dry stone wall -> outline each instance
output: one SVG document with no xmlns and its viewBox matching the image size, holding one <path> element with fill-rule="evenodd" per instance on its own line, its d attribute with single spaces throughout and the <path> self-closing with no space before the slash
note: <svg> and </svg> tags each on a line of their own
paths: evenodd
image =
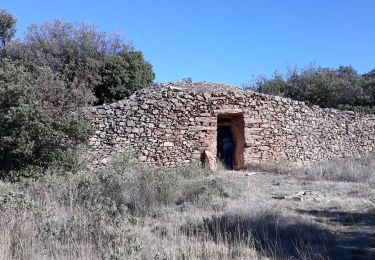
<svg viewBox="0 0 375 260">
<path fill-rule="evenodd" d="M 129 98 L 113 104 L 89 108 L 92 124 L 96 131 L 90 142 L 94 165 L 105 164 L 113 155 L 126 150 L 133 150 L 140 162 L 166 166 L 174 166 L 200 160 L 202 155 L 206 150 L 216 158 L 218 116 L 228 116 L 243 117 L 243 140 L 237 140 L 243 158 L 237 158 L 239 168 L 245 164 L 264 162 L 285 162 L 308 163 L 323 159 L 338 157 L 373 155 L 375 150 L 375 116 L 328 109 L 322 109 L 316 106 L 309 106 L 305 103 L 209 83 L 202 83 L 179 87 L 168 85 L 140 91 Z"/>
</svg>

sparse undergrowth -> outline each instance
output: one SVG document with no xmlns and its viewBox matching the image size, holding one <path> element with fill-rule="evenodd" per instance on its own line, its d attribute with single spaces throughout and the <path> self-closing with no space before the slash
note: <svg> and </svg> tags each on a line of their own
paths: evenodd
<svg viewBox="0 0 375 260">
<path fill-rule="evenodd" d="M 332 252 L 327 253 L 326 247 L 333 246 L 338 238 L 303 214 L 320 214 L 326 218 L 339 218 L 324 211 L 317 212 L 305 210 L 298 214 L 289 211 L 277 201 L 272 201 L 270 197 L 256 197 L 255 190 L 249 190 L 249 179 L 239 179 L 221 174 L 216 175 L 195 165 L 183 168 L 169 169 L 137 165 L 128 156 L 122 156 L 105 169 L 96 172 L 84 171 L 77 174 L 61 172 L 43 176 L 36 180 L 26 179 L 18 183 L 10 183 L 0 182 L 0 259 L 180 259 L 288 259 L 292 258 L 305 259 L 321 259 L 328 256 L 332 257 Z M 301 172 L 318 180 L 324 177 L 330 180 L 335 180 L 332 175 L 362 169 L 363 176 L 353 181 L 372 181 L 369 177 L 373 163 L 370 159 L 362 159 L 346 164 L 321 164 L 322 176 L 306 170 Z M 343 213 L 345 225 L 354 225 L 364 220 L 363 215 Z M 342 172 L 329 172 L 334 166 L 343 168 Z M 354 167 L 353 162 L 363 165 Z"/>
<path fill-rule="evenodd" d="M 318 180 L 350 182 L 356 182 L 375 183 L 375 159 L 370 157 L 352 157 L 348 158 L 334 159 L 317 162 L 307 166 L 295 166 L 282 163 L 265 163 L 250 165 L 247 166 L 246 170 L 251 171 L 268 172 L 272 173 L 294 175 L 292 176 L 300 177 L 307 180 Z"/>
<path fill-rule="evenodd" d="M 48 258 L 71 259 L 93 259 L 164 258 L 173 252 L 163 244 L 176 243 L 181 239 L 192 240 L 179 232 L 180 223 L 176 222 L 166 227 L 171 230 L 167 241 L 162 235 L 157 223 L 174 215 L 178 218 L 184 218 L 184 215 L 199 211 L 212 213 L 224 207 L 227 199 L 230 195 L 227 188 L 228 184 L 225 180 L 212 176 L 211 172 L 192 165 L 188 167 L 175 169 L 166 169 L 136 165 L 126 156 L 118 159 L 108 168 L 95 172 L 83 172 L 76 174 L 59 172 L 43 176 L 37 180 L 25 179 L 18 183 L 0 183 L 0 248 L 1 259 L 35 259 Z M 193 245 L 188 243 L 186 249 L 175 256 L 187 254 Z"/>
<path fill-rule="evenodd" d="M 352 182 L 356 182 L 375 183 L 375 159 L 369 157 L 367 158 L 356 158 L 336 159 L 319 162 L 306 169 L 303 173 L 304 177 L 311 180 L 320 180 L 337 181 Z"/>
</svg>

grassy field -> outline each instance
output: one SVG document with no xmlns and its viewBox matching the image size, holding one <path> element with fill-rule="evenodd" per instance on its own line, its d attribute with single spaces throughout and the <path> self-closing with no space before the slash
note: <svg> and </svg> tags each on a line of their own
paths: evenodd
<svg viewBox="0 0 375 260">
<path fill-rule="evenodd" d="M 243 171 L 221 171 L 215 174 L 196 166 L 174 169 L 163 169 L 137 165 L 125 155 L 106 168 L 95 172 L 83 170 L 78 173 L 54 172 L 37 180 L 24 180 L 18 183 L 0 183 L 0 259 L 329 259 L 375 259 L 375 160 L 367 158 L 338 160 L 317 163 L 308 168 L 296 168 L 279 165 L 269 165 L 253 166 Z"/>
</svg>

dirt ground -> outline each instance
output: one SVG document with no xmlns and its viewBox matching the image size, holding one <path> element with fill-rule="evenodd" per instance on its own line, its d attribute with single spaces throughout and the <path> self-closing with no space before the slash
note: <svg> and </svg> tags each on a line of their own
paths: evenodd
<svg viewBox="0 0 375 260">
<path fill-rule="evenodd" d="M 365 183 L 318 181 L 305 180 L 291 175 L 281 175 L 269 173 L 234 171 L 222 171 L 220 175 L 235 181 L 244 186 L 245 190 L 241 196 L 242 203 L 256 204 L 260 207 L 267 207 L 278 208 L 288 215 L 305 222 L 311 223 L 316 227 L 314 231 L 323 235 L 321 240 L 311 240 L 310 248 L 320 247 L 326 257 L 338 259 L 375 259 L 375 190 L 374 184 Z"/>
</svg>

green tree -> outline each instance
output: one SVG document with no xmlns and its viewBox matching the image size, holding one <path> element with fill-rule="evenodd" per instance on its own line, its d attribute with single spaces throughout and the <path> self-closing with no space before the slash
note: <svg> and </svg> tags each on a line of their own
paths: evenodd
<svg viewBox="0 0 375 260">
<path fill-rule="evenodd" d="M 23 175 L 24 169 L 43 169 L 56 165 L 70 168 L 74 163 L 76 149 L 78 145 L 88 140 L 92 130 L 88 122 L 81 117 L 79 112 L 81 108 L 94 103 L 97 99 L 94 94 L 98 94 L 99 102 L 111 102 L 127 97 L 137 90 L 150 85 L 154 78 L 151 64 L 144 60 L 142 53 L 137 51 L 119 34 L 108 35 L 98 31 L 96 27 L 82 23 L 76 24 L 67 23 L 57 20 L 39 25 L 33 25 L 29 27 L 23 40 L 11 40 L 15 31 L 15 20 L 7 11 L 0 11 L 0 33 L 2 50 L 0 64 L 0 177 L 9 178 L 14 173 Z"/>
<path fill-rule="evenodd" d="M 5 10 L 0 10 L 0 41 L 1 47 L 0 60 L 4 58 L 6 55 L 6 45 L 13 37 L 16 31 L 16 20 L 9 11 Z"/>
<path fill-rule="evenodd" d="M 89 124 L 83 120 L 78 115 L 62 108 L 57 108 L 60 104 L 55 104 L 47 107 L 42 105 L 47 101 L 41 93 L 43 89 L 28 71 L 22 66 L 17 65 L 5 59 L 1 62 L 0 71 L 0 176 L 3 178 L 9 178 L 12 172 L 20 171 L 32 167 L 36 167 L 40 169 L 47 168 L 52 165 L 58 165 L 66 167 L 72 167 L 73 161 L 65 160 L 74 158 L 75 148 L 78 144 L 87 141 L 91 131 Z M 59 92 L 65 92 L 63 87 Z"/>
<path fill-rule="evenodd" d="M 73 86 L 79 86 L 81 90 L 85 89 L 98 95 L 99 102 L 97 104 L 105 102 L 112 102 L 128 96 L 138 89 L 150 86 L 154 78 L 151 64 L 145 61 L 141 52 L 135 51 L 132 45 L 126 42 L 120 34 L 113 34 L 109 35 L 98 31 L 96 27 L 84 23 L 74 24 L 68 23 L 58 20 L 51 22 L 47 22 L 41 25 L 32 25 L 27 30 L 24 42 L 12 41 L 8 48 L 9 57 L 15 61 L 19 61 L 27 66 L 33 74 L 40 67 L 47 67 L 65 81 Z"/>
<path fill-rule="evenodd" d="M 267 93 L 271 95 L 277 95 L 281 96 L 284 95 L 286 84 L 282 75 L 276 71 L 273 75 L 273 79 L 272 80 L 268 80 L 264 77 L 260 77 L 256 80 L 256 84 L 255 89 L 263 93 Z"/>
<path fill-rule="evenodd" d="M 371 78 L 375 79 L 375 69 L 372 69 L 372 70 L 362 75 L 362 77 L 367 78 Z"/>
<path fill-rule="evenodd" d="M 306 102 L 323 107 L 328 107 L 367 112 L 375 111 L 375 79 L 371 76 L 374 72 L 370 72 L 361 76 L 351 66 L 341 66 L 337 69 L 315 67 L 311 66 L 306 69 L 299 71 L 294 71 L 286 77 L 276 73 L 271 79 L 262 78 L 251 87 L 262 93 L 282 96 Z"/>
<path fill-rule="evenodd" d="M 112 55 L 107 57 L 105 62 L 100 71 L 101 81 L 95 88 L 95 96 L 99 99 L 99 103 L 110 103 L 128 97 L 136 91 L 142 88 L 150 86 L 153 81 L 155 76 L 152 70 L 152 65 L 145 61 L 141 52 L 126 52 L 124 53 Z"/>
</svg>

